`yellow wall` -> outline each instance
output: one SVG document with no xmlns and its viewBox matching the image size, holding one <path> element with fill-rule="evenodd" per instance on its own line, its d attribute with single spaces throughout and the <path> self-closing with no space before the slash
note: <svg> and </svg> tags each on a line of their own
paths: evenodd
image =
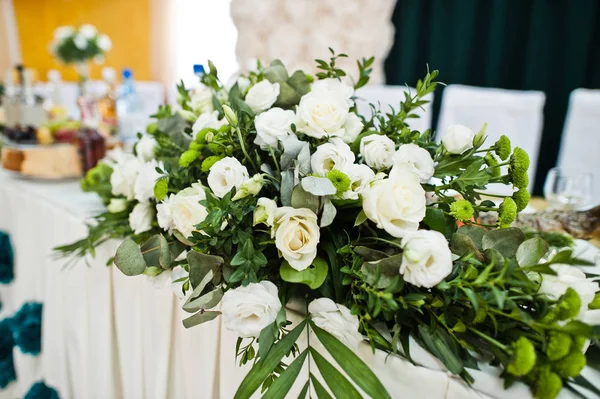
<svg viewBox="0 0 600 399">
<path fill-rule="evenodd" d="M 85 23 L 95 24 L 99 31 L 107 34 L 112 39 L 113 49 L 107 53 L 105 63 L 99 67 L 92 62 L 91 75 L 92 79 L 99 79 L 101 68 L 106 65 L 116 68 L 118 72 L 124 67 L 132 67 L 136 80 L 151 80 L 150 65 L 150 17 L 149 0 L 13 0 L 18 27 L 23 61 L 26 66 L 36 69 L 41 80 L 46 80 L 47 70 L 55 68 L 61 71 L 64 80 L 76 80 L 77 76 L 72 67 L 61 66 L 48 52 L 48 45 L 52 39 L 54 28 L 63 25 L 78 26 Z"/>
</svg>

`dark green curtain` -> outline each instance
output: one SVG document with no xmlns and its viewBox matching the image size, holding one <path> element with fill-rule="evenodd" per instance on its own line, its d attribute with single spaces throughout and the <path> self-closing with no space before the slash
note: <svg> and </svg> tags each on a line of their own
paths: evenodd
<svg viewBox="0 0 600 399">
<path fill-rule="evenodd" d="M 439 80 L 445 83 L 523 90 L 542 90 L 547 96 L 544 114 L 544 129 L 534 191 L 540 194 L 547 171 L 556 164 L 569 93 L 576 88 L 600 88 L 600 0 L 399 0 L 392 18 L 396 29 L 394 45 L 385 63 L 385 70 L 388 84 L 413 84 L 426 73 L 426 66 L 440 70 Z M 438 89 L 434 106 L 434 127 L 436 122 L 443 93 Z"/>
</svg>

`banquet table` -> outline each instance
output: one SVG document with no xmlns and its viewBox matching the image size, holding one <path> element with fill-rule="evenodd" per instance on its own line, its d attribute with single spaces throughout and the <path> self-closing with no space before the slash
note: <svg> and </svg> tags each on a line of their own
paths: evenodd
<svg viewBox="0 0 600 399">
<path fill-rule="evenodd" d="M 3 303 L 0 319 L 13 315 L 25 301 L 43 302 L 42 353 L 36 357 L 25 355 L 14 349 L 17 380 L 0 392 L 0 398 L 22 398 L 32 384 L 40 380 L 57 390 L 61 398 L 128 398 L 232 398 L 250 366 L 239 367 L 235 358 L 236 335 L 225 329 L 220 319 L 186 330 L 181 322 L 187 315 L 181 308 L 182 303 L 167 285 L 157 286 L 157 281 L 145 276 L 127 277 L 114 267 L 106 266 L 106 262 L 114 253 L 119 242 L 108 242 L 98 248 L 95 257 L 67 266 L 64 259 L 52 258 L 52 248 L 84 237 L 86 233 L 86 220 L 103 208 L 95 194 L 81 192 L 78 181 L 48 182 L 21 179 L 0 170 L 0 230 L 9 233 L 15 253 L 15 279 L 10 285 L 0 285 L 0 296 Z M 525 385 L 516 384 L 506 391 L 496 369 L 470 370 L 476 382 L 470 387 L 444 369 L 440 362 L 416 346 L 412 354 L 420 366 L 379 351 L 372 353 L 368 344 L 362 344 L 357 353 L 375 372 L 394 398 L 474 398 L 531 398 L 529 391 Z M 305 368 L 292 388 L 295 398 L 306 380 L 307 372 Z M 582 242 L 582 256 L 594 259 L 598 250 Z M 600 381 L 598 374 L 586 368 L 585 374 L 590 380 Z M 565 389 L 560 398 L 577 397 Z M 290 311 L 289 319 L 296 322 L 300 317 Z M 304 335 L 300 341 L 300 348 L 306 340 Z"/>
</svg>

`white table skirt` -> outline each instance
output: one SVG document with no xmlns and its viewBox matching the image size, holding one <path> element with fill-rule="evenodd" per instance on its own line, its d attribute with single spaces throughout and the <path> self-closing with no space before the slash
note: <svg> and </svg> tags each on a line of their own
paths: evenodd
<svg viewBox="0 0 600 399">
<path fill-rule="evenodd" d="M 110 242 L 99 248 L 95 259 L 66 268 L 63 260 L 55 260 L 50 257 L 52 247 L 74 241 L 87 233 L 83 220 L 101 209 L 101 204 L 94 194 L 81 193 L 77 182 L 49 183 L 21 180 L 0 171 L 0 229 L 10 234 L 15 253 L 15 280 L 8 286 L 0 285 L 0 293 L 4 306 L 0 318 L 12 315 L 27 300 L 43 302 L 42 353 L 37 357 L 22 354 L 15 348 L 16 381 L 0 393 L 0 398 L 21 398 L 33 383 L 42 379 L 57 390 L 62 399 L 157 398 L 231 398 L 250 367 L 238 368 L 234 353 L 236 336 L 222 326 L 221 319 L 186 330 L 180 321 L 189 315 L 181 310 L 181 303 L 172 293 L 169 286 L 156 290 L 144 276 L 126 277 L 115 268 L 105 266 L 106 259 L 113 255 L 118 242 Z M 433 399 L 530 398 L 528 388 L 517 384 L 507 391 L 502 390 L 502 382 L 492 372 L 472 371 L 477 383 L 470 389 L 459 379 L 441 370 L 439 362 L 426 354 L 420 356 L 425 367 L 418 367 L 402 359 L 379 352 L 372 354 L 366 343 L 359 350 L 359 355 L 371 366 L 393 397 Z M 304 369 L 292 390 L 298 394 L 307 376 Z M 565 390 L 561 398 L 575 397 Z"/>
</svg>

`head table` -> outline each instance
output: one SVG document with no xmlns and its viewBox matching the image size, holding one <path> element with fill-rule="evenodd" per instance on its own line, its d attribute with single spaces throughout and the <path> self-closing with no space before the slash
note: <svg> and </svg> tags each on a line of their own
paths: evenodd
<svg viewBox="0 0 600 399">
<path fill-rule="evenodd" d="M 74 241 L 86 235 L 85 220 L 103 208 L 96 195 L 82 192 L 77 181 L 47 182 L 21 179 L 0 170 L 0 229 L 10 234 L 15 256 L 15 279 L 10 285 L 0 285 L 0 296 L 3 303 L 0 320 L 13 314 L 27 301 L 43 302 L 42 353 L 36 357 L 25 355 L 14 349 L 17 380 L 0 393 L 0 398 L 22 398 L 32 384 L 42 379 L 58 391 L 61 398 L 107 399 L 112 398 L 231 398 L 250 367 L 238 367 L 235 357 L 236 335 L 223 327 L 220 319 L 186 330 L 180 322 L 188 316 L 181 308 L 182 302 L 173 294 L 169 284 L 157 288 L 144 276 L 126 277 L 115 267 L 106 267 L 106 260 L 114 254 L 119 242 L 109 242 L 99 247 L 95 257 L 66 267 L 64 259 L 53 259 L 52 247 Z M 509 398 L 531 398 L 525 385 L 516 385 L 504 391 L 496 369 L 471 370 L 476 382 L 469 388 L 458 378 L 446 372 L 437 360 L 415 347 L 412 354 L 422 366 L 416 366 L 398 357 L 387 356 L 382 352 L 372 353 L 368 344 L 359 347 L 359 354 L 374 370 L 394 398 L 452 399 Z M 582 242 L 583 256 L 593 259 L 597 250 Z M 292 390 L 297 396 L 306 380 L 306 374 L 301 374 Z M 587 369 L 584 374 L 593 381 L 600 381 L 596 373 Z M 560 398 L 577 397 L 565 389 Z M 289 318 L 296 322 L 300 318 L 290 311 Z"/>
</svg>

